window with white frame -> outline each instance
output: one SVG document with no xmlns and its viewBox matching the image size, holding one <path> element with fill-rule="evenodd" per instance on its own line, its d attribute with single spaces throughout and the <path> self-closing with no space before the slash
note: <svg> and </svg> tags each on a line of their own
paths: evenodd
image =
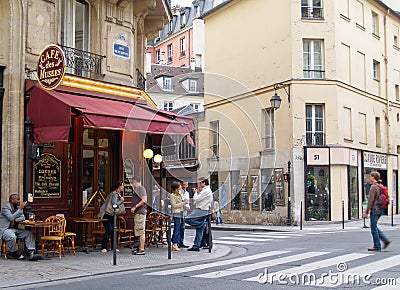
<svg viewBox="0 0 400 290">
<path fill-rule="evenodd" d="M 163 89 L 166 90 L 172 90 L 172 77 L 168 77 L 164 76 L 163 79 Z"/>
<path fill-rule="evenodd" d="M 189 79 L 189 92 L 198 92 L 198 80 L 196 79 Z"/>
<path fill-rule="evenodd" d="M 325 145 L 324 119 L 324 104 L 306 104 L 306 142 L 307 146 L 321 146 Z"/>
<path fill-rule="evenodd" d="M 180 54 L 181 56 L 185 56 L 185 47 L 186 49 L 185 41 L 185 37 L 182 37 L 180 40 Z"/>
<path fill-rule="evenodd" d="M 272 149 L 275 147 L 274 128 L 274 109 L 272 108 L 268 108 L 264 110 L 264 116 L 265 120 L 264 125 L 265 129 L 264 138 L 264 148 L 267 149 Z"/>
<path fill-rule="evenodd" d="M 173 107 L 174 103 L 172 102 L 164 102 L 164 110 L 167 111 L 172 111 L 173 109 Z"/>
<path fill-rule="evenodd" d="M 168 60 L 170 63 L 173 59 L 173 47 L 172 43 L 167 46 Z"/>
<path fill-rule="evenodd" d="M 192 103 L 190 104 L 195 112 L 199 112 L 200 110 L 200 104 L 198 103 Z"/>
<path fill-rule="evenodd" d="M 194 17 L 196 18 L 200 16 L 199 10 L 199 6 L 195 5 L 197 6 L 194 6 Z"/>
<path fill-rule="evenodd" d="M 400 97 L 399 86 L 398 84 L 395 84 L 395 99 L 396 101 L 400 101 Z"/>
<path fill-rule="evenodd" d="M 323 41 L 321 40 L 308 40 L 304 39 L 303 42 L 303 74 L 304 78 L 313 79 L 322 79 L 324 74 L 323 65 L 323 57 L 322 53 Z"/>
<path fill-rule="evenodd" d="M 381 132 L 380 119 L 379 117 L 375 117 L 375 127 L 376 143 L 376 147 L 381 147 Z"/>
<path fill-rule="evenodd" d="M 218 156 L 219 154 L 219 121 L 212 121 L 214 122 L 210 122 L 210 131 L 211 129 L 210 136 L 211 146 L 210 148 L 215 156 Z"/>
<path fill-rule="evenodd" d="M 157 64 L 160 63 L 161 58 L 161 54 L 160 50 L 156 50 L 156 62 Z"/>
<path fill-rule="evenodd" d="M 380 63 L 378 61 L 374 60 L 373 61 L 373 79 L 377 81 L 381 80 L 380 79 Z"/>
<path fill-rule="evenodd" d="M 301 3 L 302 18 L 315 19 L 319 19 L 323 18 L 322 9 L 322 0 L 302 0 Z"/>
<path fill-rule="evenodd" d="M 393 44 L 397 49 L 399 46 L 399 27 L 397 25 L 393 25 Z"/>
<path fill-rule="evenodd" d="M 168 31 L 171 32 L 172 32 L 173 28 L 173 20 L 170 20 L 168 26 Z"/>
<path fill-rule="evenodd" d="M 372 12 L 372 31 L 374 35 L 378 36 L 379 34 L 379 21 L 378 14 L 374 12 Z"/>
</svg>

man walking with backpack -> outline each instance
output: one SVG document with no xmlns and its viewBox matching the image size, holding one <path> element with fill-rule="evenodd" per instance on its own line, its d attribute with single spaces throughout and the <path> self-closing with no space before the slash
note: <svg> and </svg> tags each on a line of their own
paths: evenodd
<svg viewBox="0 0 400 290">
<path fill-rule="evenodd" d="M 374 244 L 372 248 L 368 248 L 368 251 L 381 251 L 381 245 L 380 240 L 384 243 L 383 249 L 387 248 L 391 242 L 378 227 L 378 221 L 381 216 L 384 209 L 387 208 L 389 197 L 388 199 L 387 190 L 381 183 L 380 174 L 377 172 L 370 172 L 370 181 L 372 184 L 369 194 L 368 199 L 368 205 L 363 216 L 368 219 L 368 214 L 370 214 L 370 224 L 371 232 Z"/>
</svg>

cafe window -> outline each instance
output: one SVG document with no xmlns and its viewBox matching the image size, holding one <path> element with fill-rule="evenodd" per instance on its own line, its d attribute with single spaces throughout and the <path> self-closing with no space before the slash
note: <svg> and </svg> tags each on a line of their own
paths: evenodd
<svg viewBox="0 0 400 290">
<path fill-rule="evenodd" d="M 231 173 L 230 171 L 230 175 L 231 195 L 231 201 L 232 199 L 231 205 L 231 209 L 234 210 L 239 210 L 241 209 L 240 202 L 240 193 L 241 189 L 240 176 L 240 171 L 232 171 Z"/>
</svg>

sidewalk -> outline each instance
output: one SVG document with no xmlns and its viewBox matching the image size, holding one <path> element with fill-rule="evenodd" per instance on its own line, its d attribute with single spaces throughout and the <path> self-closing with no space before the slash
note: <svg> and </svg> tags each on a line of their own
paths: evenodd
<svg viewBox="0 0 400 290">
<path fill-rule="evenodd" d="M 79 251 L 75 257 L 72 253 L 68 253 L 60 261 L 57 256 L 52 256 L 48 259 L 35 262 L 12 260 L 14 259 L 5 260 L 2 256 L 0 259 L 2 270 L 2 274 L 0 278 L 0 289 L 20 287 L 23 289 L 29 288 L 29 284 L 64 280 L 74 278 L 85 277 L 111 273 L 150 268 L 157 268 L 169 265 L 173 265 L 210 260 L 214 260 L 229 255 L 231 250 L 230 247 L 218 244 L 215 244 L 211 253 L 206 250 L 202 250 L 199 252 L 189 252 L 184 249 L 182 252 L 172 252 L 172 259 L 168 260 L 167 246 L 161 247 L 152 246 L 146 249 L 146 256 L 137 256 L 131 255 L 131 249 L 122 247 L 121 252 L 117 254 L 117 265 L 113 266 L 113 256 L 111 251 L 103 255 L 101 252 L 92 252 L 88 254 Z M 271 226 L 228 224 L 224 223 L 219 225 L 212 224 L 212 230 L 247 231 L 273 231 L 296 232 L 300 231 L 300 226 Z M 303 231 L 334 230 L 342 230 L 342 224 L 339 222 L 303 222 Z M 363 220 L 349 221 L 345 222 L 345 229 L 363 228 Z M 380 227 L 384 230 L 391 227 L 391 216 L 382 216 L 379 222 Z M 394 226 L 400 229 L 400 214 L 394 217 Z M 367 220 L 365 225 L 369 226 L 369 220 Z"/>
<path fill-rule="evenodd" d="M 86 277 L 117 272 L 120 273 L 126 271 L 149 268 L 158 268 L 163 266 L 217 259 L 228 255 L 232 249 L 223 245 L 215 245 L 210 254 L 207 249 L 199 252 L 189 252 L 184 249 L 180 252 L 172 252 L 171 260 L 168 260 L 168 251 L 166 246 L 162 247 L 151 246 L 146 249 L 146 255 L 142 256 L 138 256 L 132 255 L 130 248 L 121 247 L 120 251 L 117 255 L 117 265 L 113 267 L 113 253 L 111 252 L 104 254 L 100 252 L 92 252 L 88 254 L 81 252 L 77 252 L 76 256 L 67 252 L 65 257 L 60 260 L 57 255 L 54 256 L 50 255 L 49 259 L 32 262 L 26 260 L 22 261 L 11 259 L 5 260 L 3 256 L 0 259 L 2 274 L 0 278 L 0 289 L 8 288 L 23 287 L 20 289 L 28 289 L 30 284 L 47 282 L 64 280 L 73 278 Z"/>
</svg>

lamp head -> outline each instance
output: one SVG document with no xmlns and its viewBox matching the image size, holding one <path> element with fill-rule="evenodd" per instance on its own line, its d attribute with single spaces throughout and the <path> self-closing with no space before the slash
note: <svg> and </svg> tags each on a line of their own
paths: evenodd
<svg viewBox="0 0 400 290">
<path fill-rule="evenodd" d="M 152 158 L 154 153 L 153 152 L 151 149 L 145 149 L 143 153 L 143 157 L 147 159 L 148 159 Z"/>
<path fill-rule="evenodd" d="M 161 163 L 163 159 L 162 155 L 158 154 L 157 153 L 154 157 L 154 159 L 153 159 L 155 163 Z"/>
<path fill-rule="evenodd" d="M 271 107 L 275 109 L 279 109 L 281 104 L 282 100 L 279 95 L 278 96 L 276 92 L 275 92 L 274 96 L 270 99 Z"/>
</svg>

